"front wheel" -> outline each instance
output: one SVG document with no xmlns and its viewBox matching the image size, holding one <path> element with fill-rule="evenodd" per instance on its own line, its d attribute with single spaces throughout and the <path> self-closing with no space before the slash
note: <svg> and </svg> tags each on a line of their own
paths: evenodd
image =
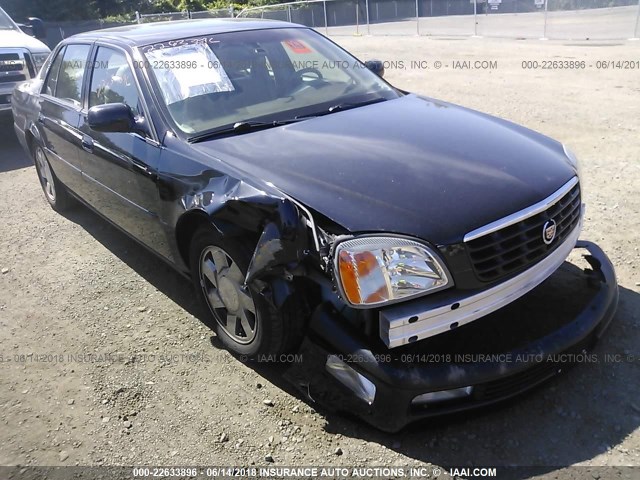
<svg viewBox="0 0 640 480">
<path fill-rule="evenodd" d="M 58 180 L 53 171 L 42 147 L 38 145 L 35 147 L 34 154 L 35 165 L 39 180 L 46 199 L 52 208 L 59 212 L 66 210 L 71 206 L 71 199 L 64 185 Z"/>
<path fill-rule="evenodd" d="M 279 311 L 266 301 L 255 286 L 245 286 L 244 281 L 252 252 L 241 240 L 223 238 L 211 228 L 202 228 L 195 234 L 190 246 L 190 264 L 194 286 L 200 299 L 215 320 L 216 333 L 226 348 L 238 354 L 251 357 L 262 354 L 273 355 L 292 351 L 298 347 L 302 339 L 305 320 L 304 309 L 300 308 L 297 298 L 291 297 Z"/>
</svg>

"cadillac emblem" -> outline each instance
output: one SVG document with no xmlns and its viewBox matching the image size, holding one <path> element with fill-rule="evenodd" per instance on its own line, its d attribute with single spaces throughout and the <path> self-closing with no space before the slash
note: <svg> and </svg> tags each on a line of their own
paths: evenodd
<svg viewBox="0 0 640 480">
<path fill-rule="evenodd" d="M 548 245 L 552 243 L 555 237 L 556 233 L 556 224 L 555 220 L 551 219 L 544 224 L 543 229 L 542 236 L 544 243 Z"/>
</svg>

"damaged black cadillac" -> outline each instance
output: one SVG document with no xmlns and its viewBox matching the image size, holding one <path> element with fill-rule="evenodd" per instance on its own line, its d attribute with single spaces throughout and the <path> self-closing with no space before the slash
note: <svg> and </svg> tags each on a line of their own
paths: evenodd
<svg viewBox="0 0 640 480">
<path fill-rule="evenodd" d="M 277 358 L 284 353 L 304 352 L 299 384 L 312 400 L 356 415 L 382 430 L 396 431 L 414 420 L 486 406 L 522 393 L 556 375 L 594 345 L 613 318 L 619 296 L 613 265 L 598 246 L 579 239 L 584 215 L 578 160 L 563 144 L 513 123 L 445 102 L 399 90 L 384 80 L 381 61 L 361 62 L 313 29 L 282 22 L 251 20 L 196 20 L 121 27 L 76 35 L 60 42 L 36 78 L 17 87 L 12 100 L 15 132 L 33 159 L 45 198 L 57 212 L 79 200 L 190 278 L 223 345 L 242 358 Z"/>
</svg>

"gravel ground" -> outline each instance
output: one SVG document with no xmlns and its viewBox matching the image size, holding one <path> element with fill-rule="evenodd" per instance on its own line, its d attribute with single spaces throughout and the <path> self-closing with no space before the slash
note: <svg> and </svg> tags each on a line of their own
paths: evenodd
<svg viewBox="0 0 640 480">
<path fill-rule="evenodd" d="M 544 478 L 578 478 L 576 471 L 558 470 L 565 465 L 618 466 L 640 464 L 640 413 L 638 361 L 584 364 L 521 399 L 486 412 L 409 428 L 395 435 L 384 434 L 355 421 L 319 409 L 296 394 L 275 368 L 255 367 L 241 363 L 222 350 L 195 303 L 188 282 L 82 206 L 61 217 L 45 204 L 32 164 L 19 149 L 8 122 L 3 123 L 0 144 L 0 353 L 4 362 L 0 366 L 0 465 L 267 465 L 272 459 L 275 465 L 534 465 L 545 466 Z M 596 70 L 596 60 L 640 60 L 640 42 L 594 45 L 478 39 L 456 39 L 339 37 L 337 41 L 364 59 L 377 58 L 393 61 L 427 60 L 429 69 L 387 68 L 387 78 L 399 87 L 479 109 L 518 122 L 568 143 L 582 160 L 587 210 L 584 238 L 598 242 L 616 265 L 621 291 L 619 310 L 609 331 L 595 352 L 640 356 L 640 280 L 638 240 L 640 229 L 640 70 Z M 586 60 L 586 70 L 522 70 L 521 60 Z M 497 60 L 497 70 L 453 69 L 453 60 Z M 607 478 L 611 469 L 592 476 Z M 441 60 L 440 70 L 431 66 Z"/>
</svg>

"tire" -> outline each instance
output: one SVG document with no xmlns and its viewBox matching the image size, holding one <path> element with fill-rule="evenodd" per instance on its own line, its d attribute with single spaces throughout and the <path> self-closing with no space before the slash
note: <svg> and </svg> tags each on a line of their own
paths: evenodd
<svg viewBox="0 0 640 480">
<path fill-rule="evenodd" d="M 306 322 L 306 310 L 297 295 L 293 294 L 279 311 L 265 300 L 254 284 L 243 289 L 244 281 L 253 250 L 238 238 L 224 238 L 211 228 L 203 227 L 196 232 L 191 242 L 189 258 L 194 287 L 200 300 L 214 319 L 217 336 L 229 351 L 251 358 L 260 355 L 272 356 L 294 351 L 298 348 L 304 335 L 304 326 Z"/>
<path fill-rule="evenodd" d="M 35 145 L 33 155 L 37 174 L 46 200 L 55 211 L 60 212 L 67 210 L 71 207 L 73 201 L 64 185 L 58 180 L 53 171 L 43 149 L 40 145 Z"/>
</svg>

